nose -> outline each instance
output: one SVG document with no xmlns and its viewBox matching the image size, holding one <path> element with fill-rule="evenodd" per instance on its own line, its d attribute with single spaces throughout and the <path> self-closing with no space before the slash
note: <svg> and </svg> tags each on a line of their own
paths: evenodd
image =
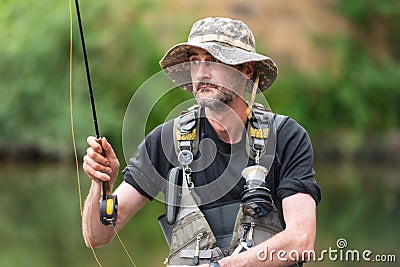
<svg viewBox="0 0 400 267">
<path fill-rule="evenodd" d="M 197 66 L 193 67 L 191 71 L 192 71 L 192 77 L 196 79 L 194 80 L 200 81 L 209 80 L 211 77 L 211 67 L 208 61 L 200 61 Z"/>
</svg>

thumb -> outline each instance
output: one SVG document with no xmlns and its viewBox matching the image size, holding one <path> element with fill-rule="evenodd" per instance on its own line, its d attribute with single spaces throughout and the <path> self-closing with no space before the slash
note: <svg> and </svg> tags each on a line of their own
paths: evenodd
<svg viewBox="0 0 400 267">
<path fill-rule="evenodd" d="M 107 157 L 109 156 L 114 157 L 116 157 L 114 151 L 112 147 L 105 137 L 102 137 L 101 142 L 102 140 L 102 146 Z"/>
</svg>

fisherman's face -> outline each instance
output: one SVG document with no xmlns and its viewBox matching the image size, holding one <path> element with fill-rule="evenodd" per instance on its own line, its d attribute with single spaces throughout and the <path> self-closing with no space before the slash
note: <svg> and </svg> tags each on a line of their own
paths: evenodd
<svg viewBox="0 0 400 267">
<path fill-rule="evenodd" d="M 243 98 L 247 79 L 238 66 L 232 66 L 224 64 L 217 60 L 205 50 L 200 48 L 192 48 L 189 52 L 189 60 L 191 64 L 190 70 L 193 87 L 193 92 L 199 105 L 207 107 L 211 109 L 219 109 L 229 106 L 231 107 L 237 97 Z"/>
</svg>

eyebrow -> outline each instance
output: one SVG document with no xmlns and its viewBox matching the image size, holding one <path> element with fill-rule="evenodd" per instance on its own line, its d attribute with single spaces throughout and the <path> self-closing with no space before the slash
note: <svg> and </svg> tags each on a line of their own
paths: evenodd
<svg viewBox="0 0 400 267">
<path fill-rule="evenodd" d="M 188 53 L 188 58 L 192 57 L 190 56 L 196 56 L 200 54 L 196 52 L 194 52 L 191 50 L 189 50 Z M 208 56 L 214 57 L 208 52 L 204 53 L 207 57 Z"/>
</svg>

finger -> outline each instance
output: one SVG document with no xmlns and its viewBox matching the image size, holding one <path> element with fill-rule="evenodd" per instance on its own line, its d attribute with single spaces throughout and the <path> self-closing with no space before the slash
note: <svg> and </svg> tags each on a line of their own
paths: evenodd
<svg viewBox="0 0 400 267">
<path fill-rule="evenodd" d="M 110 176 L 105 173 L 95 170 L 88 164 L 85 161 L 83 164 L 83 168 L 85 172 L 91 179 L 96 180 L 108 181 L 110 180 Z"/>
<path fill-rule="evenodd" d="M 105 137 L 103 138 L 102 139 L 102 145 L 106 156 L 109 161 L 115 163 L 119 166 L 119 162 L 117 157 L 111 145 L 107 140 Z"/>
<path fill-rule="evenodd" d="M 109 160 L 101 154 L 97 152 L 91 147 L 88 147 L 86 151 L 87 156 L 91 158 L 94 161 L 102 165 L 107 166 L 109 165 Z"/>
<path fill-rule="evenodd" d="M 96 171 L 102 172 L 108 174 L 109 176 L 112 172 L 112 169 L 109 167 L 105 165 L 99 163 L 95 161 L 90 157 L 87 154 L 84 158 L 84 163 L 85 163 L 91 168 Z"/>
<path fill-rule="evenodd" d="M 103 150 L 101 144 L 98 143 L 97 139 L 93 136 L 89 136 L 87 139 L 87 143 L 88 143 L 90 147 L 92 147 L 95 152 L 96 150 L 96 152 L 101 154 Z"/>
<path fill-rule="evenodd" d="M 104 136 L 101 140 L 102 144 L 102 146 L 107 157 L 116 158 L 115 152 L 114 151 L 112 147 L 105 137 Z"/>
</svg>

